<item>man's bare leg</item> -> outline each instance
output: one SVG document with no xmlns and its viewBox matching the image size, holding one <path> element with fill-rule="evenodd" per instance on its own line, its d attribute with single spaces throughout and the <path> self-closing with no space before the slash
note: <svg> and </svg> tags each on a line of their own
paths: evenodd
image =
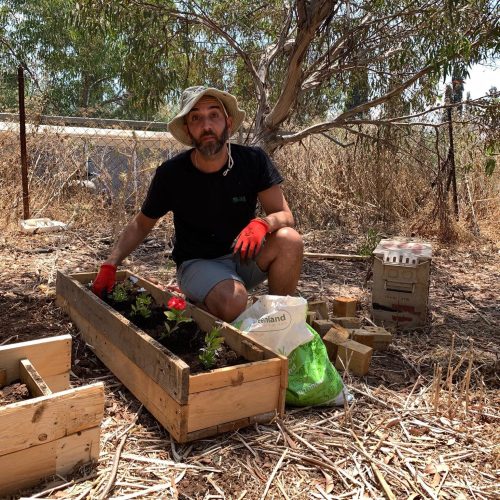
<svg viewBox="0 0 500 500">
<path fill-rule="evenodd" d="M 207 311 L 226 322 L 231 322 L 235 319 L 246 309 L 248 297 L 247 291 L 245 287 L 241 282 L 230 279 L 219 282 L 212 289 L 205 298 L 204 305 Z"/>
<path fill-rule="evenodd" d="M 269 293 L 275 295 L 291 295 L 295 293 L 301 271 L 303 256 L 303 243 L 302 238 L 293 228 L 282 228 L 268 236 L 266 242 L 257 259 L 257 264 L 261 270 L 268 272 L 268 283 Z M 229 279 L 220 282 L 209 292 L 202 307 L 215 316 L 227 322 L 231 322 L 239 316 L 247 307 L 248 294 L 244 285 L 240 282 Z"/>
<path fill-rule="evenodd" d="M 257 259 L 257 263 L 261 270 L 268 272 L 268 281 L 269 293 L 273 295 L 291 295 L 295 293 L 301 271 L 303 258 L 303 243 L 302 238 L 298 232 L 289 227 L 285 227 L 278 230 L 267 237 L 266 242 Z"/>
</svg>

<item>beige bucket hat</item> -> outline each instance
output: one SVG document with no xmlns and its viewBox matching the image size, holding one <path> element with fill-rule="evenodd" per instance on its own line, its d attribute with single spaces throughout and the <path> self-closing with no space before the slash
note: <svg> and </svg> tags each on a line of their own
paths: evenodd
<svg viewBox="0 0 500 500">
<path fill-rule="evenodd" d="M 211 96 L 216 98 L 223 104 L 228 115 L 232 117 L 233 122 L 232 133 L 235 133 L 241 125 L 246 115 L 245 111 L 239 108 L 236 97 L 229 93 L 215 88 L 200 86 L 194 86 L 184 90 L 181 96 L 180 107 L 180 111 L 168 124 L 168 129 L 173 136 L 184 145 L 191 146 L 192 142 L 191 138 L 184 128 L 185 118 L 197 102 L 204 96 Z"/>
</svg>

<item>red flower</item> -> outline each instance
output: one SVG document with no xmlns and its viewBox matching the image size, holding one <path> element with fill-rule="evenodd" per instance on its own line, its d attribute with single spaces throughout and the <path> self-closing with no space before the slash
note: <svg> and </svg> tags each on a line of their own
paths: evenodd
<svg viewBox="0 0 500 500">
<path fill-rule="evenodd" d="M 177 297 L 171 297 L 168 302 L 167 305 L 170 309 L 172 309 L 180 311 L 184 310 L 186 307 L 186 302 L 184 299 Z"/>
</svg>

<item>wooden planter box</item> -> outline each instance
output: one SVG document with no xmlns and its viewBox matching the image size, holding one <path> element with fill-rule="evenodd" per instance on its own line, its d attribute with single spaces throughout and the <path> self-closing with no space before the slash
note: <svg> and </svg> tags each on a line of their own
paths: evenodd
<svg viewBox="0 0 500 500">
<path fill-rule="evenodd" d="M 221 333 L 226 344 L 237 353 L 247 359 L 248 363 L 192 375 L 187 364 L 92 293 L 86 285 L 95 278 L 96 273 L 84 273 L 69 275 L 57 272 L 57 304 L 68 313 L 90 347 L 103 362 L 144 405 L 178 442 L 187 442 L 250 425 L 256 422 L 269 422 L 277 414 L 282 414 L 284 410 L 288 368 L 288 359 L 251 340 L 227 323 L 222 323 Z M 186 315 L 192 317 L 203 331 L 209 331 L 218 320 L 214 316 L 188 303 Z M 144 287 L 159 304 L 165 304 L 172 295 L 160 289 L 150 282 L 139 278 L 138 285 Z M 133 274 L 127 271 L 117 272 L 117 281 L 122 281 Z"/>
<path fill-rule="evenodd" d="M 74 468 L 98 459 L 99 453 L 100 426 L 104 409 L 104 388 L 102 383 L 69 389 L 69 374 L 71 363 L 71 335 L 55 337 L 3 346 L 0 347 L 0 388 L 19 379 L 28 386 L 32 399 L 0 406 L 0 496 L 8 495 L 20 489 L 34 485 L 46 476 L 71 473 Z"/>
</svg>

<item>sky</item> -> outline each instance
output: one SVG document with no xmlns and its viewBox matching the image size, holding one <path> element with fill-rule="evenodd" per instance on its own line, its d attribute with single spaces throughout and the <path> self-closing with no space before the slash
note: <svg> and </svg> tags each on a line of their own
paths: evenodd
<svg viewBox="0 0 500 500">
<path fill-rule="evenodd" d="M 500 91 L 500 58 L 487 66 L 475 65 L 470 71 L 470 77 L 464 81 L 464 99 L 469 91 L 472 99 L 478 98 L 484 96 L 489 91 L 492 86 L 496 86 Z"/>
</svg>

